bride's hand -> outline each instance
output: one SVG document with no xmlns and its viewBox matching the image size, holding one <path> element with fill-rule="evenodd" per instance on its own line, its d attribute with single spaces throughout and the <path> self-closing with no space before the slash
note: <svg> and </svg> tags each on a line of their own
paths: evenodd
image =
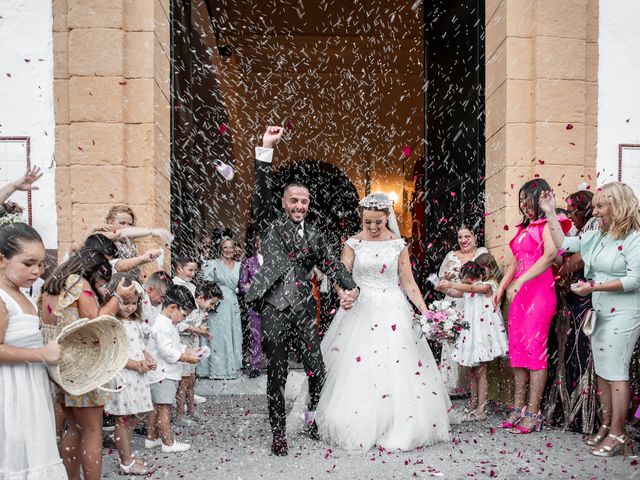
<svg viewBox="0 0 640 480">
<path fill-rule="evenodd" d="M 354 303 L 357 298 L 358 294 L 357 290 L 353 290 L 347 291 L 348 290 L 343 290 L 340 296 L 340 305 L 344 310 L 348 310 L 352 308 Z"/>
</svg>

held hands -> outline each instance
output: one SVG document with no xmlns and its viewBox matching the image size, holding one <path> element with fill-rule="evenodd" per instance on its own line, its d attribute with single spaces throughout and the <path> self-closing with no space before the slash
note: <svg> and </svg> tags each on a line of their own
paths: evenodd
<svg viewBox="0 0 640 480">
<path fill-rule="evenodd" d="M 136 369 L 139 373 L 146 373 L 150 371 L 151 370 L 155 370 L 157 366 L 156 364 L 145 359 L 138 362 L 138 365 Z"/>
<path fill-rule="evenodd" d="M 442 292 L 443 291 L 453 288 L 453 285 L 451 281 L 447 279 L 443 279 L 439 281 L 438 285 L 439 286 L 435 289 Z"/>
<path fill-rule="evenodd" d="M 352 290 L 343 290 L 340 295 L 340 306 L 345 310 L 350 310 L 355 302 L 358 296 L 358 292 L 357 288 Z"/>
<path fill-rule="evenodd" d="M 44 346 L 40 348 L 40 357 L 45 364 L 53 365 L 57 365 L 60 361 L 62 357 L 62 350 L 57 341 L 51 341 Z"/>
<path fill-rule="evenodd" d="M 282 137 L 284 132 L 284 128 L 279 126 L 268 126 L 263 136 L 263 148 L 272 148 L 279 142 Z"/>
<path fill-rule="evenodd" d="M 539 202 L 539 206 L 544 213 L 548 214 L 551 212 L 555 212 L 556 207 L 555 203 L 555 199 L 553 191 L 544 191 L 540 193 Z"/>
<path fill-rule="evenodd" d="M 155 370 L 157 367 L 157 365 L 154 358 L 145 350 L 143 352 L 144 358 L 144 362 L 148 365 L 150 370 Z"/>
</svg>

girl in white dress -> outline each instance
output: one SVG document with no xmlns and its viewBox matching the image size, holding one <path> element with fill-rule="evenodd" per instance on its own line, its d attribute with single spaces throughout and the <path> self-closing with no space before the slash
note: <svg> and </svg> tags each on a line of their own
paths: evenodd
<svg viewBox="0 0 640 480">
<path fill-rule="evenodd" d="M 496 291 L 500 280 L 497 265 L 490 253 L 485 253 L 478 257 L 478 262 L 471 261 L 464 264 L 460 271 L 460 282 L 441 281 L 440 287 L 448 289 L 452 296 L 464 297 L 464 318 L 470 325 L 469 330 L 464 330 L 457 340 L 452 353 L 452 358 L 461 365 L 471 369 L 471 396 L 467 411 L 466 421 L 486 420 L 485 406 L 488 400 L 488 385 L 487 372 L 488 362 L 508 353 L 508 343 L 501 312 L 493 306 L 492 298 Z"/>
<path fill-rule="evenodd" d="M 449 440 L 449 412 L 451 404 L 439 370 L 426 340 L 421 338 L 413 320 L 413 310 L 406 297 L 424 314 L 427 308 L 412 275 L 408 250 L 402 238 L 387 227 L 387 220 L 393 226 L 395 217 L 390 218 L 392 204 L 386 195 L 377 193 L 368 196 L 362 202 L 363 231 L 346 241 L 341 260 L 351 272 L 361 292 L 351 310 L 339 310 L 320 345 L 327 370 L 326 380 L 316 412 L 316 419 L 321 437 L 345 449 L 369 449 L 376 446 L 391 450 L 410 450 L 420 446 Z"/>
<path fill-rule="evenodd" d="M 149 475 L 153 470 L 143 459 L 134 457 L 131 450 L 132 431 L 135 424 L 153 410 L 150 387 L 146 377 L 146 372 L 156 369 L 156 364 L 153 358 L 146 352 L 143 341 L 144 336 L 142 328 L 141 301 L 143 290 L 142 286 L 125 274 L 115 274 L 106 288 L 114 295 L 116 289 L 122 278 L 125 278 L 125 286 L 134 285 L 136 291 L 119 299 L 117 318 L 121 320 L 127 332 L 129 340 L 129 360 L 117 379 L 117 388 L 124 387 L 121 392 L 113 396 L 112 400 L 105 405 L 105 411 L 115 417 L 115 441 L 120 459 L 119 471 L 122 475 Z"/>
<path fill-rule="evenodd" d="M 39 234 L 31 227 L 23 223 L 15 223 L 0 226 L 0 478 L 39 480 L 68 479 L 57 448 L 53 408 L 45 363 L 54 365 L 60 360 L 61 350 L 55 340 L 43 346 L 36 307 L 19 289 L 28 288 L 44 273 L 45 250 Z"/>
</svg>

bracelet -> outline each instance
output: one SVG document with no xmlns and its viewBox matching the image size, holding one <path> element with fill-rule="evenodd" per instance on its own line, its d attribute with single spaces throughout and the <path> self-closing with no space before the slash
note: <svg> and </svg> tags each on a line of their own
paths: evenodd
<svg viewBox="0 0 640 480">
<path fill-rule="evenodd" d="M 114 293 L 112 298 L 114 298 L 118 299 L 119 304 L 120 303 L 124 303 L 124 302 L 123 298 L 119 295 L 120 294 Z"/>
</svg>

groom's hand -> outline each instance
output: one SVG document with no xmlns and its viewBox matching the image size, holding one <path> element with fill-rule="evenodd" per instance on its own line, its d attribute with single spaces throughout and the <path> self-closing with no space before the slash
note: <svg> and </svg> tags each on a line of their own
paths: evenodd
<svg viewBox="0 0 640 480">
<path fill-rule="evenodd" d="M 282 137 L 284 132 L 284 128 L 279 126 L 268 126 L 264 135 L 263 136 L 263 148 L 273 148 L 278 142 Z"/>
<path fill-rule="evenodd" d="M 352 308 L 358 296 L 358 289 L 352 290 L 344 290 L 340 298 L 340 305 L 344 310 L 348 310 Z"/>
</svg>

